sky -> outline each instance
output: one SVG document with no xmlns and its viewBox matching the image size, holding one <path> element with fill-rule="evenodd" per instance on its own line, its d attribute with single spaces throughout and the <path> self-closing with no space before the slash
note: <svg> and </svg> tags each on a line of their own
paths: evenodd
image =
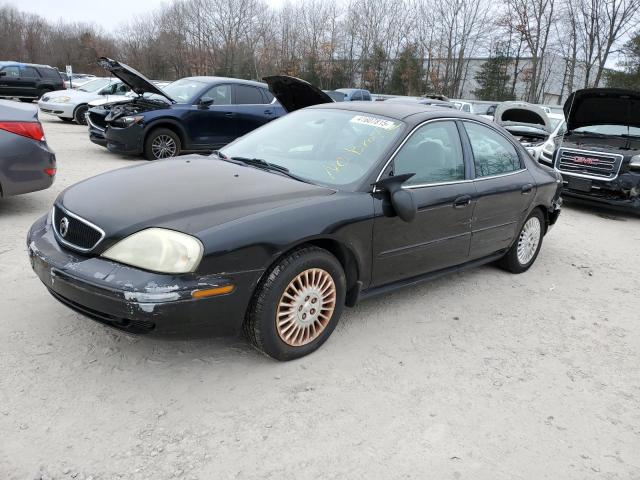
<svg viewBox="0 0 640 480">
<path fill-rule="evenodd" d="M 163 4 L 170 3 L 169 1 L 157 0 L 109 0 L 105 2 L 90 0 L 0 0 L 0 5 L 8 4 L 26 12 L 35 13 L 54 23 L 61 19 L 70 22 L 82 22 L 93 23 L 102 27 L 107 31 L 115 29 L 120 25 L 129 21 L 135 16 L 154 10 Z M 284 0 L 267 0 L 268 4 L 276 7 L 281 5 Z"/>
</svg>

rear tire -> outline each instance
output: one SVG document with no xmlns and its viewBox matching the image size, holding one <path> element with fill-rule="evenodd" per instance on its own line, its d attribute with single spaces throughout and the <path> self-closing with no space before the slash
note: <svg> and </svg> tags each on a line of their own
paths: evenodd
<svg viewBox="0 0 640 480">
<path fill-rule="evenodd" d="M 250 304 L 244 324 L 245 333 L 254 347 L 266 355 L 281 361 L 291 360 L 310 354 L 321 346 L 329 337 L 335 328 L 344 309 L 346 286 L 346 278 L 340 262 L 328 251 L 315 247 L 307 247 L 295 251 L 283 258 L 265 274 L 265 278 L 258 287 Z"/>
<path fill-rule="evenodd" d="M 521 227 L 515 242 L 507 253 L 498 263 L 500 267 L 512 273 L 522 273 L 528 270 L 533 264 L 537 258 L 542 244 L 546 226 L 544 217 L 540 209 L 535 208 L 527 218 Z"/>
<path fill-rule="evenodd" d="M 174 157 L 180 155 L 181 149 L 181 144 L 180 137 L 172 130 L 165 128 L 158 128 L 148 133 L 144 146 L 144 157 L 148 160 L 155 160 Z"/>
<path fill-rule="evenodd" d="M 74 111 L 74 119 L 77 124 L 82 125 L 87 125 L 87 123 L 85 115 L 88 110 L 88 106 L 86 105 L 79 105 Z"/>
</svg>

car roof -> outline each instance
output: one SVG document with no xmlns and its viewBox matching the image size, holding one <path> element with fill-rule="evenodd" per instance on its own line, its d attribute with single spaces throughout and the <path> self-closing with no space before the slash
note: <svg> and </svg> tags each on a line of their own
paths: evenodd
<svg viewBox="0 0 640 480">
<path fill-rule="evenodd" d="M 47 68 L 57 70 L 57 69 L 48 65 L 38 64 L 34 64 L 22 62 L 10 61 L 0 61 L 0 66 L 25 66 L 41 68 Z"/>
<path fill-rule="evenodd" d="M 208 83 L 229 83 L 250 85 L 255 87 L 268 88 L 268 87 L 265 83 L 249 80 L 235 78 L 214 76 L 194 76 L 190 77 L 185 77 L 179 80 L 188 79 Z"/>
<path fill-rule="evenodd" d="M 362 113 L 384 116 L 398 120 L 407 120 L 408 117 L 415 116 L 411 121 L 419 122 L 431 118 L 443 117 L 452 118 L 460 118 L 478 120 L 477 116 L 469 114 L 453 109 L 425 105 L 417 103 L 391 102 L 393 103 L 381 102 L 356 101 L 358 102 L 351 102 L 327 103 L 315 105 L 307 108 L 316 109 L 329 109 L 344 110 Z"/>
</svg>

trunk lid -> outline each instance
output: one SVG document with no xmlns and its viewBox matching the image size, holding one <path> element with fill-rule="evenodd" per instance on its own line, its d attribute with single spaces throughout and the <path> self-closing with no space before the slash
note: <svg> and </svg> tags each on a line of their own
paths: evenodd
<svg viewBox="0 0 640 480">
<path fill-rule="evenodd" d="M 271 92 L 287 112 L 291 112 L 300 109 L 318 104 L 331 103 L 335 101 L 326 93 L 307 82 L 301 79 L 289 76 L 281 75 L 264 77 L 263 81 L 267 83 Z"/>
</svg>

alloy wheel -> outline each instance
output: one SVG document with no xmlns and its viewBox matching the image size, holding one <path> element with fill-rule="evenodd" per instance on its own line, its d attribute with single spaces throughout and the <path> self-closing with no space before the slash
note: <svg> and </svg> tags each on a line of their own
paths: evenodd
<svg viewBox="0 0 640 480">
<path fill-rule="evenodd" d="M 276 312 L 276 325 L 278 334 L 281 340 L 291 346 L 304 346 L 316 339 L 325 329 L 332 317 L 336 304 L 336 285 L 331 275 L 323 269 L 313 268 L 304 271 L 297 275 L 288 285 L 285 289 L 278 304 Z"/>
<path fill-rule="evenodd" d="M 152 152 L 154 157 L 158 159 L 168 158 L 175 156 L 177 149 L 176 143 L 173 138 L 167 135 L 159 135 L 155 137 L 152 143 Z"/>
<path fill-rule="evenodd" d="M 534 216 L 527 220 L 520 233 L 517 249 L 517 258 L 521 265 L 526 265 L 532 260 L 537 250 L 540 241 L 541 225 L 539 219 Z"/>
</svg>

